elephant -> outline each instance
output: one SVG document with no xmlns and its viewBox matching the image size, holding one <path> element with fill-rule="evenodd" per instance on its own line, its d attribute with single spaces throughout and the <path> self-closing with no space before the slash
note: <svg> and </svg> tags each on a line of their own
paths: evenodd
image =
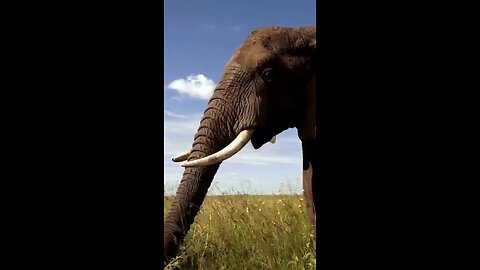
<svg viewBox="0 0 480 270">
<path fill-rule="evenodd" d="M 318 177 L 315 173 L 317 165 L 316 142 L 316 47 L 316 26 L 298 27 L 275 27 L 256 28 L 232 55 L 225 67 L 223 74 L 208 103 L 194 138 L 191 149 L 171 159 L 175 162 L 183 162 L 184 172 L 175 197 L 164 223 L 164 263 L 174 257 L 200 208 L 216 173 L 221 163 L 237 153 L 250 141 L 256 150 L 269 141 L 274 142 L 276 135 L 289 128 L 296 128 L 302 145 L 303 163 L 303 181 L 304 193 L 309 220 L 315 233 L 317 197 L 314 191 L 314 184 Z"/>
</svg>

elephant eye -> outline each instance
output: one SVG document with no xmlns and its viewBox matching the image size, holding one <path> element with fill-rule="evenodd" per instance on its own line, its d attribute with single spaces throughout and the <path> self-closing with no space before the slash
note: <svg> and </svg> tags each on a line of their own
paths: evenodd
<svg viewBox="0 0 480 270">
<path fill-rule="evenodd" d="M 273 69 L 271 68 L 267 68 L 263 70 L 262 75 L 262 79 L 266 82 L 271 82 L 273 78 Z"/>
</svg>

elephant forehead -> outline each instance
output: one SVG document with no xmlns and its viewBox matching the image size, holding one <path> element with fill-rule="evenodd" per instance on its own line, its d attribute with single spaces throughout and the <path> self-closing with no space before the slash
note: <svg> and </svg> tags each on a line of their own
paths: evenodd
<svg viewBox="0 0 480 270">
<path fill-rule="evenodd" d="M 272 56 L 272 52 L 260 44 L 253 43 L 246 43 L 236 50 L 229 61 L 228 65 L 237 66 L 241 67 L 245 69 L 254 69 L 258 67 L 262 63 L 267 60 Z"/>
<path fill-rule="evenodd" d="M 310 38 L 315 38 L 315 27 L 290 28 L 286 27 L 266 27 L 254 30 L 251 34 L 237 50 L 233 54 L 227 65 L 238 66 L 247 69 L 254 69 L 261 65 L 265 62 L 279 55 L 281 55 L 294 49 L 296 44 L 304 43 L 304 41 Z"/>
</svg>

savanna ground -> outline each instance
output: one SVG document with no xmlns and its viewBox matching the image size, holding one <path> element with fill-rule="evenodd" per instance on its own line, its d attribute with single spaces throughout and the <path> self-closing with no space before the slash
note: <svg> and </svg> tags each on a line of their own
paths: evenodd
<svg viewBox="0 0 480 270">
<path fill-rule="evenodd" d="M 313 232 L 310 228 L 307 216 L 303 197 L 298 195 L 274 195 L 270 196 L 242 195 L 232 196 L 207 196 L 207 197 L 188 234 L 179 255 L 164 269 L 315 269 L 316 264 Z M 174 197 L 164 197 L 164 219 Z"/>
</svg>

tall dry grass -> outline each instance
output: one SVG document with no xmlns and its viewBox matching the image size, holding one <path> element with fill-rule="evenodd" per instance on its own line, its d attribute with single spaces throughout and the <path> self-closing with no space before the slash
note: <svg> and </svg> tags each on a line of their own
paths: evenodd
<svg viewBox="0 0 480 270">
<path fill-rule="evenodd" d="M 296 195 L 260 196 L 249 195 L 237 195 L 233 196 L 207 196 L 202 208 L 186 238 L 179 255 L 164 269 L 315 269 L 316 263 L 313 233 L 308 222 L 303 197 Z M 165 217 L 173 197 L 164 197 L 165 207 L 164 211 Z"/>
</svg>

